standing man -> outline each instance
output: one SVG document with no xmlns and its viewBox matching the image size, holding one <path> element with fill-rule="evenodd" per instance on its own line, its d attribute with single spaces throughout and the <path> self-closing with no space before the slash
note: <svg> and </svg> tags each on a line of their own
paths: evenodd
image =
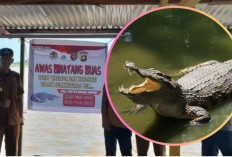
<svg viewBox="0 0 232 157">
<path fill-rule="evenodd" d="M 220 150 L 223 156 L 232 156 L 232 117 L 220 130 L 211 136 L 206 139 L 202 141 L 202 156 L 218 156 L 219 150 Z"/>
<path fill-rule="evenodd" d="M 0 49 L 0 149 L 1 147 L 2 141 L 4 134 L 5 136 L 5 141 L 6 155 L 9 156 L 17 156 L 18 154 L 18 143 L 20 132 L 20 125 L 23 124 L 23 118 L 22 114 L 23 106 L 22 101 L 23 89 L 19 74 L 16 72 L 10 70 L 10 66 L 13 61 L 14 61 L 13 56 L 13 50 L 8 48 L 2 48 L 4 49 Z"/>
<path fill-rule="evenodd" d="M 122 156 L 132 156 L 132 145 L 131 140 L 132 132 L 124 126 L 115 114 L 110 104 L 106 94 L 105 85 L 103 88 L 102 107 L 102 125 L 104 129 L 105 145 L 106 152 L 106 156 L 116 156 L 116 147 L 117 141 L 118 141 L 120 149 Z"/>
</svg>

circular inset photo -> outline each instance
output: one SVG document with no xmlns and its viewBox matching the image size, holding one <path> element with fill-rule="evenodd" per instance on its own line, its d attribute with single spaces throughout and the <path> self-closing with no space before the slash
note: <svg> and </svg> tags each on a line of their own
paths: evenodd
<svg viewBox="0 0 232 157">
<path fill-rule="evenodd" d="M 188 144 L 202 140 L 213 134 L 223 126 L 229 119 L 232 109 L 232 45 L 231 36 L 227 30 L 217 20 L 206 14 L 198 10 L 185 7 L 166 7 L 149 11 L 133 20 L 119 33 L 111 49 L 111 52 L 107 59 L 106 84 L 109 99 L 120 120 L 130 129 L 139 136 L 147 140 L 161 144 L 177 145 Z"/>
</svg>

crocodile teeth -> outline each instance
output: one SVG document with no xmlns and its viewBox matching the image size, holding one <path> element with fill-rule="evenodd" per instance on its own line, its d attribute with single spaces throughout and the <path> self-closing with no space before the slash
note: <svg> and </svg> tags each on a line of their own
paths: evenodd
<svg viewBox="0 0 232 157">
<path fill-rule="evenodd" d="M 133 72 L 133 71 L 128 68 L 128 72 L 131 77 Z"/>
<path fill-rule="evenodd" d="M 135 87 L 137 86 L 133 85 L 127 89 L 131 90 Z"/>
<path fill-rule="evenodd" d="M 122 84 L 120 88 L 119 86 L 119 91 L 122 92 L 124 91 L 124 88 Z"/>
<path fill-rule="evenodd" d="M 125 93 L 129 93 L 130 91 L 130 89 L 124 88 L 123 85 L 120 87 L 119 88 L 119 92 Z"/>
</svg>

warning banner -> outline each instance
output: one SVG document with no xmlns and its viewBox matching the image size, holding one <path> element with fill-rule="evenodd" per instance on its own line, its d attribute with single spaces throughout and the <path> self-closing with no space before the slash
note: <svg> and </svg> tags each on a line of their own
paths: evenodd
<svg viewBox="0 0 232 157">
<path fill-rule="evenodd" d="M 51 111 L 78 112 L 100 112 L 102 93 L 102 89 L 104 82 L 104 70 L 107 47 L 107 44 L 103 43 L 89 42 L 65 40 L 49 40 L 33 39 L 30 44 L 30 54 L 29 75 L 28 108 L 32 110 Z"/>
</svg>

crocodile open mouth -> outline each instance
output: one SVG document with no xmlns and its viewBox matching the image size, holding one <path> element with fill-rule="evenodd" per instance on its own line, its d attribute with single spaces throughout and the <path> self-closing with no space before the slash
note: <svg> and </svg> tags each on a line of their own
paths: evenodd
<svg viewBox="0 0 232 157">
<path fill-rule="evenodd" d="M 144 77 L 145 79 L 146 80 L 142 83 L 138 85 L 132 85 L 132 86 L 128 88 L 124 88 L 123 85 L 119 88 L 119 92 L 123 93 L 124 94 L 138 94 L 144 92 L 152 92 L 159 91 L 161 89 L 162 85 L 161 83 L 153 80 L 148 77 Z M 136 73 L 138 72 L 134 69 L 126 67 L 127 68 L 130 75 L 134 74 L 132 73 Z"/>
</svg>

